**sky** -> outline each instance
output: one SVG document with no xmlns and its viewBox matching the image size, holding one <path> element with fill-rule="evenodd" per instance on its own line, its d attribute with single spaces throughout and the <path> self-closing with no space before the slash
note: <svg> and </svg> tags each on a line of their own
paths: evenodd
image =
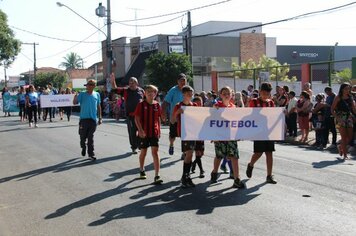
<svg viewBox="0 0 356 236">
<path fill-rule="evenodd" d="M 262 31 L 268 37 L 275 37 L 278 45 L 334 45 L 337 41 L 339 46 L 356 46 L 356 23 L 353 19 L 356 11 L 356 2 L 340 0 L 249 0 L 182 0 L 178 1 L 156 0 L 132 0 L 128 1 L 116 0 L 111 0 L 112 39 L 123 37 L 138 37 L 145 38 L 157 34 L 176 34 L 181 32 L 187 25 L 186 11 L 191 10 L 191 18 L 193 26 L 209 21 L 232 21 L 268 23 L 290 18 L 307 13 L 324 10 L 348 4 L 349 6 L 324 13 L 314 14 L 310 16 L 268 25 L 262 27 Z M 23 42 L 22 49 L 15 61 L 6 72 L 8 76 L 15 76 L 33 69 L 34 59 L 34 50 L 33 43 L 36 43 L 36 61 L 37 67 L 51 67 L 58 68 L 64 57 L 70 52 L 74 52 L 83 58 L 85 68 L 101 60 L 101 41 L 106 39 L 106 28 L 105 24 L 106 18 L 100 18 L 96 16 L 95 11 L 101 1 L 106 8 L 108 1 L 86 0 L 0 0 L 0 9 L 8 15 L 8 24 L 15 34 L 16 38 Z M 71 8 L 74 12 L 67 8 L 56 6 L 58 1 Z M 166 15 L 178 12 L 182 13 L 142 20 L 149 17 Z M 0 67 L 0 81 L 4 78 L 4 69 Z"/>
</svg>

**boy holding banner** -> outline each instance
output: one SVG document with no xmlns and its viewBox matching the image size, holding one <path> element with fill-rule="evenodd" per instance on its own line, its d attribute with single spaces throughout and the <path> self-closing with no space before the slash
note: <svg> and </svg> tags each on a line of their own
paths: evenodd
<svg viewBox="0 0 356 236">
<path fill-rule="evenodd" d="M 188 140 L 190 141 L 181 141 L 182 148 L 182 152 L 186 155 L 184 155 L 183 168 L 183 172 L 181 180 L 181 185 L 183 188 L 190 187 L 195 187 L 195 185 L 192 181 L 191 177 L 190 176 L 190 169 L 191 171 L 193 153 L 195 149 L 196 143 L 196 141 L 192 140 Z M 171 123 L 177 123 L 177 137 L 181 137 L 181 115 L 183 112 L 182 106 L 197 106 L 197 104 L 191 101 L 193 96 L 194 91 L 193 88 L 188 85 L 186 85 L 182 87 L 183 101 L 175 105 L 174 109 L 172 114 Z"/>
<path fill-rule="evenodd" d="M 277 183 L 274 178 L 272 174 L 273 160 L 273 151 L 275 151 L 275 146 L 274 141 L 254 141 L 254 153 L 251 158 L 250 162 L 247 167 L 246 174 L 248 178 L 251 178 L 254 165 L 262 155 L 264 152 L 266 156 L 267 172 L 266 183 L 275 184 Z M 261 108 L 266 107 L 275 107 L 273 100 L 271 98 L 271 93 L 272 87 L 270 83 L 262 83 L 261 85 L 259 97 L 251 100 L 249 106 L 252 107 L 257 107 Z"/>
<path fill-rule="evenodd" d="M 239 171 L 239 157 L 237 141 L 214 141 L 215 150 L 214 167 L 211 173 L 211 183 L 217 183 L 218 175 L 218 171 L 220 164 L 221 160 L 226 157 L 231 160 L 232 164 L 234 178 L 234 182 L 232 187 L 241 189 L 245 188 L 245 184 L 240 180 Z M 235 108 L 235 104 L 231 101 L 232 97 L 232 91 L 230 87 L 227 86 L 222 88 L 219 93 L 221 100 L 214 104 L 214 107 L 218 109 L 218 108 L 222 107 L 227 108 Z"/>
<path fill-rule="evenodd" d="M 158 91 L 157 87 L 153 85 L 147 85 L 145 88 L 145 99 L 138 104 L 134 113 L 134 118 L 138 131 L 139 141 L 138 145 L 140 150 L 139 160 L 140 170 L 140 179 L 147 179 L 145 172 L 144 165 L 145 159 L 147 152 L 148 147 L 151 147 L 151 151 L 153 159 L 154 169 L 155 171 L 154 184 L 160 184 L 164 181 L 159 177 L 160 165 L 160 161 L 158 153 L 160 133 L 160 119 L 162 116 L 162 112 L 160 104 L 154 100 L 157 95 Z"/>
</svg>

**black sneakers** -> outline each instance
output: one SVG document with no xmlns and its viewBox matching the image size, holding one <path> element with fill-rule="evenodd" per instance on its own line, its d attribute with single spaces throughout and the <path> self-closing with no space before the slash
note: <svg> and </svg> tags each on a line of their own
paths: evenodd
<svg viewBox="0 0 356 236">
<path fill-rule="evenodd" d="M 83 147 L 81 153 L 82 156 L 84 157 L 86 154 L 86 147 Z"/>
<path fill-rule="evenodd" d="M 90 157 L 89 155 L 89 159 L 93 161 L 97 160 L 96 159 L 95 155 L 91 155 Z"/>
<path fill-rule="evenodd" d="M 275 184 L 277 184 L 277 181 L 275 180 L 273 175 L 270 175 L 266 177 L 266 183 Z"/>
<path fill-rule="evenodd" d="M 244 183 L 238 178 L 237 177 L 234 181 L 232 188 L 233 186 L 233 188 L 244 189 L 246 187 Z"/>
<path fill-rule="evenodd" d="M 146 179 L 147 177 L 145 173 L 145 171 L 140 171 L 140 175 L 139 178 L 142 179 Z"/>
<path fill-rule="evenodd" d="M 217 183 L 218 175 L 218 173 L 211 172 L 211 183 Z"/>
<path fill-rule="evenodd" d="M 158 176 L 155 176 L 154 179 L 154 184 L 158 184 L 156 185 L 161 184 L 163 183 L 163 181 L 160 177 L 159 174 Z"/>
<path fill-rule="evenodd" d="M 246 176 L 249 178 L 253 177 L 252 176 L 253 166 L 250 165 L 250 163 L 248 163 L 246 172 Z"/>
<path fill-rule="evenodd" d="M 204 178 L 206 176 L 204 175 L 205 171 L 203 169 L 201 172 L 200 170 L 199 178 Z"/>
<path fill-rule="evenodd" d="M 195 184 L 194 184 L 189 176 L 185 176 L 187 177 L 182 177 L 181 182 L 181 186 L 182 188 L 195 187 Z"/>
<path fill-rule="evenodd" d="M 169 146 L 169 155 L 173 155 L 174 153 L 174 147 L 173 146 Z"/>
</svg>

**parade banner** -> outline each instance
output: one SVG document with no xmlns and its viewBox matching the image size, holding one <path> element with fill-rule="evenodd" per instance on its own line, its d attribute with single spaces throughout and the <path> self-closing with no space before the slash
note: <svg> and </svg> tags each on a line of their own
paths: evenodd
<svg viewBox="0 0 356 236">
<path fill-rule="evenodd" d="M 40 96 L 40 100 L 41 108 L 52 107 L 63 107 L 74 106 L 73 104 L 74 94 L 63 94 L 59 95 L 42 95 Z"/>
<path fill-rule="evenodd" d="M 181 116 L 181 140 L 214 140 L 218 141 L 237 140 L 284 140 L 285 116 L 282 108 L 277 107 L 271 108 L 213 108 L 201 107 L 183 106 L 184 113 Z"/>
<path fill-rule="evenodd" d="M 19 112 L 19 107 L 17 105 L 17 95 L 15 95 L 5 94 L 3 97 L 3 112 Z"/>
</svg>

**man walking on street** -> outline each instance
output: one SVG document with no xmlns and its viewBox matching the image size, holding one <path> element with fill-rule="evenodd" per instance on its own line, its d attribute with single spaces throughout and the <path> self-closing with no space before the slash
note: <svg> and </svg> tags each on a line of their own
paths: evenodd
<svg viewBox="0 0 356 236">
<path fill-rule="evenodd" d="M 139 138 L 137 135 L 137 127 L 135 123 L 135 111 L 137 104 L 143 100 L 145 94 L 143 89 L 138 86 L 138 82 L 136 78 L 132 76 L 129 80 L 129 84 L 128 87 L 117 87 L 114 72 L 111 75 L 111 81 L 112 87 L 116 93 L 120 94 L 124 97 L 124 101 L 125 105 L 127 125 L 130 143 L 133 154 L 137 154 L 137 150 L 138 146 Z"/>
<path fill-rule="evenodd" d="M 94 149 L 94 133 L 96 129 L 97 123 L 97 119 L 99 116 L 98 122 L 99 126 L 102 122 L 102 119 L 100 101 L 101 101 L 99 93 L 94 91 L 96 84 L 95 80 L 89 80 L 86 85 L 86 91 L 75 95 L 73 101 L 73 105 L 80 104 L 80 118 L 79 125 L 80 145 L 82 149 L 81 153 L 83 157 L 86 155 L 86 147 L 87 149 L 89 158 L 92 160 L 96 160 Z M 86 139 L 87 141 L 87 148 L 86 145 Z"/>
</svg>

